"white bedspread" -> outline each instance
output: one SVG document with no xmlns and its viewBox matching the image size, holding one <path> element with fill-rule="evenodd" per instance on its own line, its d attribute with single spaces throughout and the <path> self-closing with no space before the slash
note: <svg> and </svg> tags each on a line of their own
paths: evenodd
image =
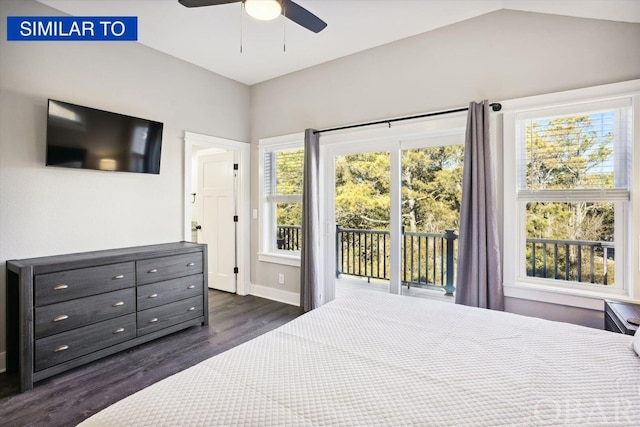
<svg viewBox="0 0 640 427">
<path fill-rule="evenodd" d="M 631 337 L 584 327 L 421 299 L 382 294 L 356 293 L 351 297 L 334 301 L 260 337 L 212 358 L 143 390 L 109 407 L 85 421 L 82 426 L 113 426 L 306 425 L 527 426 L 550 425 L 591 425 L 640 426 L 640 360 L 629 347 Z"/>
</svg>

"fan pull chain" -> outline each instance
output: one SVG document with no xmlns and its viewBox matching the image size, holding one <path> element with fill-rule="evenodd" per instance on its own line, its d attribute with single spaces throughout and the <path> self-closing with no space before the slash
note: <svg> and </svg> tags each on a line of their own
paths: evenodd
<svg viewBox="0 0 640 427">
<path fill-rule="evenodd" d="M 282 11 L 283 19 L 282 18 L 283 24 L 283 52 L 286 52 L 286 24 L 287 18 L 286 20 L 285 5 L 283 1 L 282 7 Z"/>
</svg>

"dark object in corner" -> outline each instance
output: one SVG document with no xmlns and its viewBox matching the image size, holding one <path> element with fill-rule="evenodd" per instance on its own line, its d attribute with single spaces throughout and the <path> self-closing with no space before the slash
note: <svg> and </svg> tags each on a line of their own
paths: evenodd
<svg viewBox="0 0 640 427">
<path fill-rule="evenodd" d="M 640 305 L 631 303 L 605 300 L 605 310 L 604 329 L 609 331 L 626 334 L 627 335 L 634 335 L 639 325 L 629 320 L 637 320 L 640 324 Z"/>
</svg>

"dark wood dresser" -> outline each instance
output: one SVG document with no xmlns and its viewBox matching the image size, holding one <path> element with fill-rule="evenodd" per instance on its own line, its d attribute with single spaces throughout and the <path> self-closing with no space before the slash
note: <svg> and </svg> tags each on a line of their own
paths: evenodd
<svg viewBox="0 0 640 427">
<path fill-rule="evenodd" d="M 33 383 L 100 358 L 191 326 L 208 324 L 207 283 L 207 245 L 180 242 L 174 243 L 7 261 L 7 372 L 19 372 L 22 391 L 32 389 Z"/>
<path fill-rule="evenodd" d="M 627 319 L 632 318 L 640 319 L 640 305 L 629 303 L 605 300 L 605 330 L 630 335 L 634 335 L 638 327 L 638 326 L 628 322 Z"/>
</svg>

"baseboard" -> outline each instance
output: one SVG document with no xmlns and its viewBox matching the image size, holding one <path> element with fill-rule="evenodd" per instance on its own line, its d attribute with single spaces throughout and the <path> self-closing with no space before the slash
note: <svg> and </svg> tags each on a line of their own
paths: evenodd
<svg viewBox="0 0 640 427">
<path fill-rule="evenodd" d="M 6 371 L 6 352 L 0 352 L 0 373 L 2 373 Z"/>
<path fill-rule="evenodd" d="M 300 306 L 300 295 L 296 293 L 256 284 L 251 283 L 250 290 L 249 294 L 255 296 L 280 302 L 296 306 Z"/>
</svg>

